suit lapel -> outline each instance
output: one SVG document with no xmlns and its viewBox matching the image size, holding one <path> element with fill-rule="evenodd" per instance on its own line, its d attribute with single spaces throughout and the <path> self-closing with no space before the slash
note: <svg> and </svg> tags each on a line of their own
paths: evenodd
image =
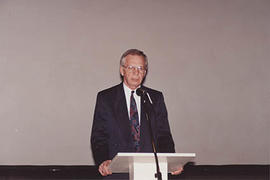
<svg viewBox="0 0 270 180">
<path fill-rule="evenodd" d="M 125 96 L 124 90 L 123 88 L 123 84 L 121 83 L 118 87 L 115 98 L 115 106 L 116 118 L 119 124 L 120 132 L 121 132 L 123 136 L 126 141 L 126 142 L 130 142 L 131 133 L 130 129 L 130 125 L 128 113 Z"/>
<path fill-rule="evenodd" d="M 141 113 L 140 128 L 140 142 L 141 150 L 145 149 L 144 148 L 144 146 L 146 142 L 145 143 L 146 139 L 146 132 L 150 131 L 148 130 L 148 126 L 147 123 L 148 123 L 146 119 L 144 110 L 144 106 L 142 102 L 142 99 L 141 101 Z"/>
<path fill-rule="evenodd" d="M 143 100 L 141 99 L 141 130 L 141 149 L 146 152 L 151 152 L 153 151 L 151 141 L 151 135 L 149 127 L 149 122 L 146 117 L 146 109 L 144 103 L 143 105 Z M 150 118 L 152 118 L 151 113 L 149 114 Z M 152 122 L 155 119 L 151 119 Z M 143 85 L 142 88 L 145 88 Z M 153 123 L 151 123 L 152 125 L 153 127 Z"/>
</svg>

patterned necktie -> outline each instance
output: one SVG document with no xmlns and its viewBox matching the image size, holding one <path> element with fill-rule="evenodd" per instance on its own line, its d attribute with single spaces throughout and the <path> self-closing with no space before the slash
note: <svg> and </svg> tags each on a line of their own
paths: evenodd
<svg viewBox="0 0 270 180">
<path fill-rule="evenodd" d="M 138 113 L 136 103 L 134 97 L 134 91 L 131 92 L 130 103 L 130 117 L 131 131 L 133 138 L 135 150 L 136 152 L 140 151 L 140 143 L 139 145 L 140 137 L 140 129 Z"/>
</svg>

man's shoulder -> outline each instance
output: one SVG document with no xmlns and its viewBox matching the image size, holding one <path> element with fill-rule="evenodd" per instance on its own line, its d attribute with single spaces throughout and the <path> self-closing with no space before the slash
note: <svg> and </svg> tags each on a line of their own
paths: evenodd
<svg viewBox="0 0 270 180">
<path fill-rule="evenodd" d="M 122 91 L 123 91 L 123 83 L 119 83 L 121 84 L 118 84 L 114 86 L 107 88 L 98 92 L 98 95 L 107 96 L 113 96 Z M 158 90 L 148 87 L 143 85 L 142 88 L 144 88 L 149 94 L 154 95 L 162 95 L 162 92 Z"/>
<path fill-rule="evenodd" d="M 148 93 L 153 94 L 161 95 L 163 93 L 161 91 L 147 87 L 148 86 L 142 86 L 143 90 L 144 88 Z"/>
<path fill-rule="evenodd" d="M 163 102 L 164 101 L 164 97 L 162 92 L 158 90 L 143 86 L 141 87 L 144 88 L 147 92 L 148 93 L 151 100 L 154 104 L 155 104 L 159 102 Z"/>
<path fill-rule="evenodd" d="M 121 82 L 120 84 L 107 88 L 98 92 L 98 95 L 106 95 L 104 96 L 108 95 L 112 95 L 119 91 L 119 89 L 120 91 L 122 87 L 123 89 L 123 86 Z"/>
</svg>

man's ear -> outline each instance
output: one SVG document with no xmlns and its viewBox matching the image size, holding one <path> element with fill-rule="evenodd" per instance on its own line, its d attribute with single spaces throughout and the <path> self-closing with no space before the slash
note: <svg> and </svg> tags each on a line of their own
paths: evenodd
<svg viewBox="0 0 270 180">
<path fill-rule="evenodd" d="M 122 66 L 120 66 L 120 72 L 121 76 L 124 76 L 124 70 Z"/>
<path fill-rule="evenodd" d="M 146 70 L 144 74 L 144 77 L 142 78 L 145 78 L 147 74 L 148 71 Z"/>
</svg>

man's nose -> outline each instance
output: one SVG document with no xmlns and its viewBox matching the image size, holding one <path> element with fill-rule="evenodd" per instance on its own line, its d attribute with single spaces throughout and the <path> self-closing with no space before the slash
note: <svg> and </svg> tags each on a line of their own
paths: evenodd
<svg viewBox="0 0 270 180">
<path fill-rule="evenodd" d="M 138 74 L 139 74 L 139 69 L 138 68 L 134 68 L 133 73 Z"/>
</svg>

